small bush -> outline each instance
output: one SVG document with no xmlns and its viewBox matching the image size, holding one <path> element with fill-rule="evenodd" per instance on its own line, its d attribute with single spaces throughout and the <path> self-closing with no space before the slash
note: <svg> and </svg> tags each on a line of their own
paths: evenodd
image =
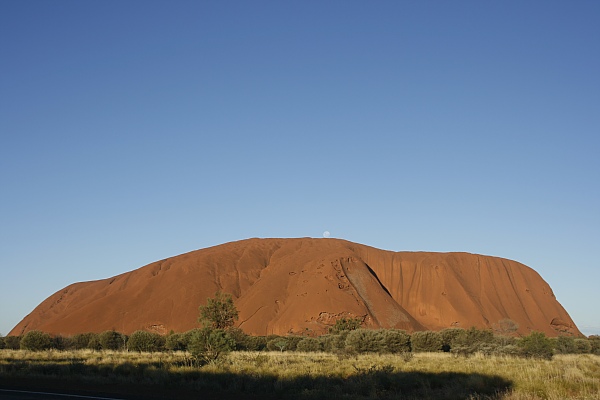
<svg viewBox="0 0 600 400">
<path fill-rule="evenodd" d="M 382 334 L 378 331 L 366 329 L 358 329 L 349 332 L 346 338 L 345 343 L 346 350 L 352 353 L 379 352 L 385 352 L 386 346 L 385 340 Z"/>
<path fill-rule="evenodd" d="M 39 351 L 46 350 L 52 348 L 52 337 L 47 333 L 37 330 L 33 330 L 26 333 L 22 338 L 20 342 L 20 348 L 24 350 Z"/>
<path fill-rule="evenodd" d="M 99 338 L 99 334 L 95 333 L 93 333 L 90 337 L 90 339 L 87 345 L 87 348 L 91 350 L 101 350 L 102 348 Z"/>
<path fill-rule="evenodd" d="M 336 320 L 334 326 L 329 328 L 329 333 L 334 334 L 338 334 L 343 331 L 350 331 L 358 329 L 361 327 L 363 320 L 362 318 L 341 318 Z"/>
<path fill-rule="evenodd" d="M 588 354 L 592 352 L 592 345 L 588 339 L 578 338 L 579 339 L 575 339 L 576 352 L 579 354 Z"/>
<path fill-rule="evenodd" d="M 325 352 L 333 353 L 339 351 L 345 347 L 345 337 L 339 334 L 329 334 L 318 337 L 321 343 L 321 346 Z"/>
<path fill-rule="evenodd" d="M 385 346 L 382 352 L 393 353 L 403 353 L 411 351 L 410 335 L 406 331 L 402 330 L 391 329 L 389 330 L 377 331 L 382 335 Z"/>
<path fill-rule="evenodd" d="M 282 352 L 287 349 L 288 345 L 288 340 L 284 337 L 276 337 L 269 340 L 266 345 L 266 348 L 271 351 L 278 351 Z"/>
<path fill-rule="evenodd" d="M 188 350 L 189 344 L 191 340 L 191 339 L 196 333 L 200 331 L 200 329 L 196 328 L 183 333 L 182 334 L 181 340 L 184 345 L 185 345 L 185 349 Z"/>
<path fill-rule="evenodd" d="M 101 332 L 98 336 L 98 340 L 102 349 L 105 350 L 119 350 L 124 348 L 127 341 L 125 336 L 113 330 Z"/>
<path fill-rule="evenodd" d="M 522 338 L 519 343 L 519 347 L 521 348 L 521 355 L 531 358 L 551 359 L 553 354 L 553 348 L 551 340 L 546 337 L 544 333 L 538 332 L 533 332 L 527 336 Z"/>
<path fill-rule="evenodd" d="M 300 336 L 287 336 L 286 338 L 288 342 L 288 347 L 287 345 L 286 351 L 296 351 L 298 343 L 304 339 L 304 337 Z"/>
<path fill-rule="evenodd" d="M 5 347 L 4 337 L 0 336 L 0 349 L 4 349 Z"/>
<path fill-rule="evenodd" d="M 322 351 L 321 343 L 318 338 L 306 337 L 299 341 L 296 347 L 296 350 L 302 352 L 315 352 Z"/>
<path fill-rule="evenodd" d="M 492 331 L 488 330 L 480 330 L 474 327 L 467 330 L 463 330 L 455 336 L 451 343 L 451 352 L 456 355 L 461 355 L 466 356 L 471 355 L 477 352 L 481 352 L 485 354 L 490 354 L 494 352 L 498 346 Z"/>
<path fill-rule="evenodd" d="M 7 336 L 3 338 L 4 340 L 4 348 L 12 350 L 16 350 L 20 349 L 20 346 L 21 336 Z"/>
<path fill-rule="evenodd" d="M 560 336 L 555 339 L 554 346 L 555 352 L 559 354 L 574 354 L 578 351 L 573 337 L 564 336 Z"/>
<path fill-rule="evenodd" d="M 188 349 L 195 358 L 202 363 L 207 363 L 216 361 L 223 355 L 232 351 L 235 347 L 235 341 L 228 335 L 227 331 L 220 329 L 203 328 L 203 329 L 195 331 L 191 337 Z"/>
<path fill-rule="evenodd" d="M 456 338 L 461 335 L 464 329 L 460 328 L 447 328 L 438 332 L 441 338 L 442 342 L 442 352 L 450 352 L 452 348 L 452 344 Z"/>
<path fill-rule="evenodd" d="M 422 331 L 418 332 L 414 332 L 410 338 L 412 351 L 417 352 L 437 352 L 442 350 L 442 336 L 438 332 L 428 331 Z"/>
<path fill-rule="evenodd" d="M 52 343 L 51 348 L 63 351 L 63 350 L 67 350 L 72 348 L 71 339 L 68 337 L 66 337 L 59 335 L 56 336 L 52 338 Z"/>
<path fill-rule="evenodd" d="M 248 351 L 262 351 L 266 350 L 267 346 L 267 338 L 263 336 L 248 336 L 247 340 L 245 344 Z"/>
<path fill-rule="evenodd" d="M 145 331 L 139 330 L 133 333 L 132 333 L 127 342 L 127 348 L 132 351 L 145 352 L 154 352 L 161 351 L 164 347 L 164 339 L 160 334 Z"/>
<path fill-rule="evenodd" d="M 89 332 L 87 333 L 82 333 L 73 335 L 69 340 L 70 344 L 70 349 L 78 350 L 83 349 L 89 349 L 96 350 L 100 348 L 100 343 L 98 339 L 98 334 Z"/>
<path fill-rule="evenodd" d="M 169 351 L 185 351 L 187 348 L 187 344 L 185 340 L 184 334 L 180 333 L 170 333 L 165 339 L 165 349 Z"/>
<path fill-rule="evenodd" d="M 600 336 L 596 335 L 592 335 L 588 337 L 588 342 L 589 340 L 591 347 L 591 351 L 589 351 L 593 354 L 600 355 Z"/>
</svg>

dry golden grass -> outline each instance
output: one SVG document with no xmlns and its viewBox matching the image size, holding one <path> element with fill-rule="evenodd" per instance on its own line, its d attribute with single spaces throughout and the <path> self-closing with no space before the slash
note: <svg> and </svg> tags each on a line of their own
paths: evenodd
<svg viewBox="0 0 600 400">
<path fill-rule="evenodd" d="M 62 352 L 58 351 L 37 352 L 0 350 L 0 376 L 17 376 L 21 374 L 67 377 L 82 375 L 98 375 L 94 379 L 107 379 L 135 383 L 141 379 L 144 383 L 190 388 L 197 390 L 227 390 L 231 394 L 273 392 L 277 395 L 301 398 L 324 398 L 331 397 L 353 399 L 384 398 L 481 398 L 514 400 L 561 399 L 600 399 L 600 355 L 559 355 L 550 360 L 538 360 L 498 356 L 486 357 L 478 355 L 468 358 L 457 357 L 441 353 L 418 353 L 411 357 L 372 354 L 344 357 L 324 353 L 266 352 L 232 352 L 222 361 L 200 367 L 194 365 L 189 354 L 181 352 L 171 353 L 142 353 L 79 351 Z"/>
</svg>

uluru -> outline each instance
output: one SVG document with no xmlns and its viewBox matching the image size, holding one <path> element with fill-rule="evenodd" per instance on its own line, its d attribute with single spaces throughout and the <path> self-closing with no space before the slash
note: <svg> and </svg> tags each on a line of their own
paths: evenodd
<svg viewBox="0 0 600 400">
<path fill-rule="evenodd" d="M 337 319 L 344 317 L 362 318 L 364 327 L 405 329 L 409 332 L 457 327 L 491 328 L 501 319 L 510 319 L 519 324 L 518 334 L 540 331 L 552 337 L 560 334 L 581 335 L 571 318 L 555 297 L 550 287 L 536 271 L 520 263 L 503 258 L 466 253 L 404 252 L 387 251 L 339 239 L 298 238 L 294 239 L 249 239 L 198 250 L 159 261 L 111 278 L 72 284 L 47 298 L 13 328 L 9 335 L 20 335 L 34 329 L 61 335 L 112 330 L 129 334 L 139 329 L 162 333 L 186 331 L 198 327 L 199 306 L 218 291 L 231 294 L 239 313 L 238 327 L 252 335 L 285 334 L 319 335 L 327 332 Z"/>
</svg>

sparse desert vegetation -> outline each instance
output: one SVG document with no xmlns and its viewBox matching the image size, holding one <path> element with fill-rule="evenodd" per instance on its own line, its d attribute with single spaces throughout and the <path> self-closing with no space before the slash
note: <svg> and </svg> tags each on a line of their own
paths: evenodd
<svg viewBox="0 0 600 400">
<path fill-rule="evenodd" d="M 449 328 L 438 332 L 428 331 L 410 333 L 396 329 L 362 329 L 360 320 L 344 318 L 335 323 L 329 334 L 320 336 L 251 336 L 232 326 L 237 314 L 230 297 L 217 293 L 216 299 L 200 307 L 203 328 L 181 333 L 172 332 L 166 336 L 139 330 L 128 336 L 114 331 L 80 334 L 70 337 L 51 336 L 41 331 L 29 331 L 22 337 L 0 338 L 0 383 L 23 381 L 30 385 L 34 381 L 59 382 L 66 387 L 113 387 L 121 393 L 143 393 L 146 399 L 165 393 L 181 399 L 197 397 L 200 392 L 206 397 L 315 399 L 328 398 L 357 399 L 500 399 L 515 400 L 556 399 L 600 399 L 600 337 L 578 338 L 567 336 L 549 338 L 539 331 L 520 338 L 515 335 L 515 324 L 506 319 L 494 330 Z"/>
<path fill-rule="evenodd" d="M 241 398 L 256 396 L 307 399 L 335 398 L 354 399 L 505 399 L 509 400 L 534 399 L 600 399 L 600 356 L 588 354 L 554 356 L 551 360 L 545 360 L 507 356 L 488 356 L 478 353 L 470 357 L 455 356 L 449 353 L 418 353 L 407 357 L 403 354 L 378 354 L 374 353 L 343 355 L 320 352 L 280 352 L 235 351 L 213 362 L 198 366 L 189 352 L 135 352 L 80 350 L 63 351 L 49 350 L 35 351 L 0 349 L 0 383 L 12 379 L 54 379 L 79 385 L 113 387 L 149 388 L 155 393 L 167 391 L 180 394 L 177 398 L 192 398 L 194 393 L 220 394 L 226 397 Z"/>
</svg>

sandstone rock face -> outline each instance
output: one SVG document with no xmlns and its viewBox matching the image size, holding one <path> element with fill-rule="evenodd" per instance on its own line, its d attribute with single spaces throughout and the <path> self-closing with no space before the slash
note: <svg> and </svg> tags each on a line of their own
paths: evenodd
<svg viewBox="0 0 600 400">
<path fill-rule="evenodd" d="M 19 335 L 34 329 L 62 335 L 113 330 L 129 334 L 140 329 L 162 333 L 186 331 L 198 327 L 199 306 L 218 291 L 232 294 L 240 316 L 237 325 L 247 333 L 258 335 L 277 334 L 317 335 L 324 333 L 341 317 L 361 317 L 366 327 L 404 329 L 409 331 L 436 330 L 451 327 L 491 328 L 500 320 L 508 318 L 519 324 L 519 333 L 528 334 L 532 329 L 553 336 L 563 333 L 581 335 L 568 314 L 557 301 L 549 285 L 532 269 L 522 264 L 501 258 L 463 253 L 390 252 L 342 240 L 301 238 L 297 239 L 250 239 L 199 250 L 166 259 L 108 279 L 73 284 L 49 297 L 11 331 L 9 335 Z"/>
</svg>

